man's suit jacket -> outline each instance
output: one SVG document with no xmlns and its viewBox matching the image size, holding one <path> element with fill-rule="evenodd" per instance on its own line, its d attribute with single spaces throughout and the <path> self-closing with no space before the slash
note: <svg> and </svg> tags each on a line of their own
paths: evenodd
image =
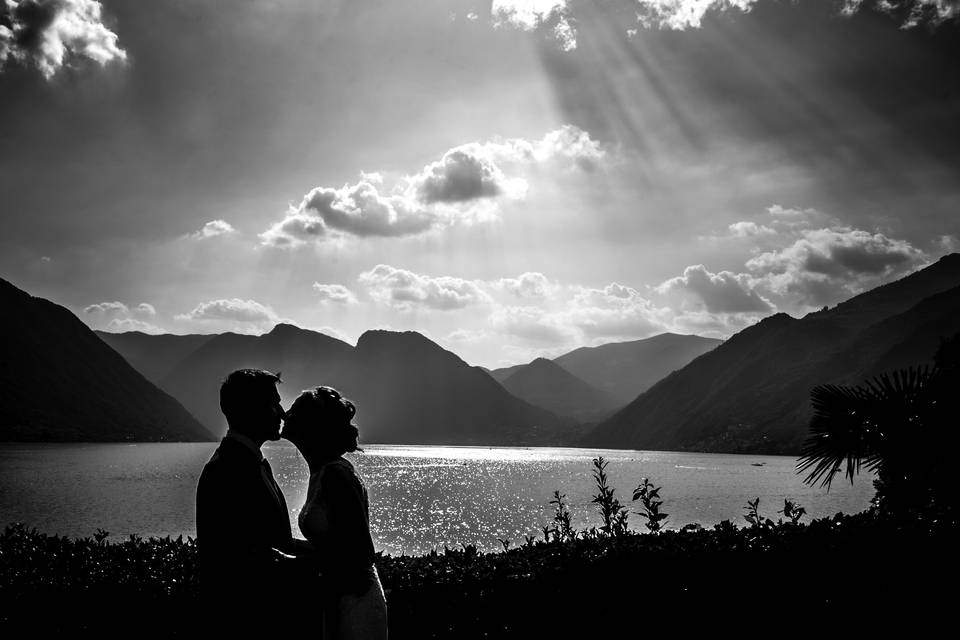
<svg viewBox="0 0 960 640">
<path fill-rule="evenodd" d="M 224 438 L 214 454 L 204 467 L 198 482 L 196 512 L 201 589 L 208 598 L 229 601 L 236 606 L 251 598 L 263 603 L 264 590 L 276 589 L 276 569 L 271 548 L 290 550 L 293 544 L 287 507 L 282 495 L 271 475 L 268 482 L 261 467 L 261 462 L 254 452 L 232 438 Z"/>
</svg>

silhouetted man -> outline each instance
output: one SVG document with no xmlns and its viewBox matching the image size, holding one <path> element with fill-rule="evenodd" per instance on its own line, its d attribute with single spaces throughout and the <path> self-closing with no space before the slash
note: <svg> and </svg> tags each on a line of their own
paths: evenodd
<svg viewBox="0 0 960 640">
<path fill-rule="evenodd" d="M 200 565 L 201 590 L 214 618 L 213 625 L 250 631 L 252 627 L 269 628 L 290 614 L 275 610 L 282 602 L 290 603 L 289 594 L 311 591 L 305 583 L 318 574 L 308 542 L 292 538 L 286 502 L 260 449 L 266 440 L 277 440 L 284 412 L 276 386 L 280 377 L 264 370 L 243 369 L 232 372 L 220 388 L 220 405 L 228 423 L 228 432 L 202 471 L 197 488 L 197 536 Z"/>
</svg>

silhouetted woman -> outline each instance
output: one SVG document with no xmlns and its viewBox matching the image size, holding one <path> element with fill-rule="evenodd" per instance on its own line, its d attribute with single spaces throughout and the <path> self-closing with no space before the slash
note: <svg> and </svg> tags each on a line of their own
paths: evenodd
<svg viewBox="0 0 960 640">
<path fill-rule="evenodd" d="M 321 386 L 304 392 L 298 397 L 286 415 L 282 435 L 296 446 L 307 462 L 310 472 L 307 497 L 299 516 L 300 531 L 317 549 L 323 574 L 324 638 L 351 639 L 383 639 L 387 637 L 387 620 L 385 597 L 374 563 L 374 549 L 369 527 L 367 490 L 352 464 L 342 457 L 344 453 L 358 450 L 358 428 L 351 422 L 357 408 L 333 388 Z"/>
</svg>

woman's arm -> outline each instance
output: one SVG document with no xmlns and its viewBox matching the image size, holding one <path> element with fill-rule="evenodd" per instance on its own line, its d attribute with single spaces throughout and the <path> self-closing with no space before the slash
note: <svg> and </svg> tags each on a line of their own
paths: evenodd
<svg viewBox="0 0 960 640">
<path fill-rule="evenodd" d="M 335 570 L 354 571 L 368 568 L 373 563 L 374 551 L 369 528 L 368 512 L 362 484 L 351 469 L 339 464 L 331 464 L 324 470 L 321 480 L 321 507 L 326 513 L 326 531 L 324 536 L 324 555 L 330 568 Z"/>
</svg>

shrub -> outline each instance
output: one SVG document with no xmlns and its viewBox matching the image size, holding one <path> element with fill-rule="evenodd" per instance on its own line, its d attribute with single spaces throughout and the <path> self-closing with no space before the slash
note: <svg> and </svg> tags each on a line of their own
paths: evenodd
<svg viewBox="0 0 960 640">
<path fill-rule="evenodd" d="M 603 524 L 599 531 L 609 536 L 621 536 L 627 532 L 627 524 L 628 514 L 626 509 L 615 496 L 615 490 L 609 484 L 606 469 L 608 462 L 601 456 L 593 460 L 593 474 L 597 489 L 596 493 L 591 502 L 597 505 Z"/>
<path fill-rule="evenodd" d="M 643 478 L 641 482 L 633 492 L 633 501 L 640 500 L 643 510 L 636 513 L 646 520 L 645 525 L 650 532 L 657 533 L 661 528 L 663 523 L 668 518 L 668 514 L 661 512 L 661 507 L 663 502 L 658 495 L 662 487 L 656 487 L 650 482 L 648 478 Z"/>
</svg>

